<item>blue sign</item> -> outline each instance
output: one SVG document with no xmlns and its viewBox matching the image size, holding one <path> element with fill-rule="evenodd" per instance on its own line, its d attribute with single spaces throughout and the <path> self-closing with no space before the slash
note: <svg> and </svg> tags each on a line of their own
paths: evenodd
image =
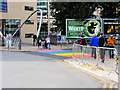
<svg viewBox="0 0 120 90">
<path fill-rule="evenodd" d="M 7 12 L 7 0 L 0 0 L 0 12 Z"/>
</svg>

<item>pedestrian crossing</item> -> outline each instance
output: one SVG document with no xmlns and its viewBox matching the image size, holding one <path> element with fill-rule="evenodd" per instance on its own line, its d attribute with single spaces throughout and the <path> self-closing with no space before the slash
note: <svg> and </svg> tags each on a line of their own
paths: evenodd
<svg viewBox="0 0 120 90">
<path fill-rule="evenodd" d="M 52 54 L 53 55 L 66 57 L 73 58 L 74 57 L 78 59 L 82 59 L 82 53 L 74 52 L 73 54 L 72 51 L 64 50 L 46 50 L 44 51 L 36 51 L 41 53 Z M 85 53 L 84 56 L 85 59 L 93 59 L 95 57 L 91 57 L 91 54 L 89 54 Z M 108 58 L 106 55 L 105 58 Z M 100 56 L 97 57 L 100 58 Z"/>
</svg>

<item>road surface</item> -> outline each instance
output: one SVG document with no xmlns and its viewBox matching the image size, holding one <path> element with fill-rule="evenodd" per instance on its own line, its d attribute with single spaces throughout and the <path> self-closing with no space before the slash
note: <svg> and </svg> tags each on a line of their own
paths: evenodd
<svg viewBox="0 0 120 90">
<path fill-rule="evenodd" d="M 38 54 L 34 52 L 30 53 L 26 52 L 9 52 L 5 51 L 7 52 L 2 52 L 2 71 L 3 75 L 2 80 L 2 84 L 3 88 L 102 88 L 103 86 L 102 84 L 98 82 L 93 79 L 90 78 L 85 75 L 84 75 L 79 72 L 75 71 L 60 64 L 55 61 L 58 60 L 62 60 L 62 56 L 61 59 L 59 56 L 58 58 L 53 56 L 48 55 Z"/>
</svg>

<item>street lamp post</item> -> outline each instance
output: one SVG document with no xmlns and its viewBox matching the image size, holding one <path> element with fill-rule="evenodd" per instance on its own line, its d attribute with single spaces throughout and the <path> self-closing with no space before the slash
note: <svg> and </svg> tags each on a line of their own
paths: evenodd
<svg viewBox="0 0 120 90">
<path fill-rule="evenodd" d="M 48 34 L 49 36 L 50 28 L 50 23 L 49 12 L 49 0 L 47 0 L 47 4 L 48 14 Z"/>
</svg>

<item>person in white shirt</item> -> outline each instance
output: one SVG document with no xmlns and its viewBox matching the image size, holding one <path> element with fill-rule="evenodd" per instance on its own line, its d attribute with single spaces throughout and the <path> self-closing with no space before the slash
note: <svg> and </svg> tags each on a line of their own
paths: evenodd
<svg viewBox="0 0 120 90">
<path fill-rule="evenodd" d="M 49 45 L 49 49 L 51 49 L 50 46 L 50 38 L 51 37 L 47 36 L 46 40 L 47 48 Z"/>
</svg>

